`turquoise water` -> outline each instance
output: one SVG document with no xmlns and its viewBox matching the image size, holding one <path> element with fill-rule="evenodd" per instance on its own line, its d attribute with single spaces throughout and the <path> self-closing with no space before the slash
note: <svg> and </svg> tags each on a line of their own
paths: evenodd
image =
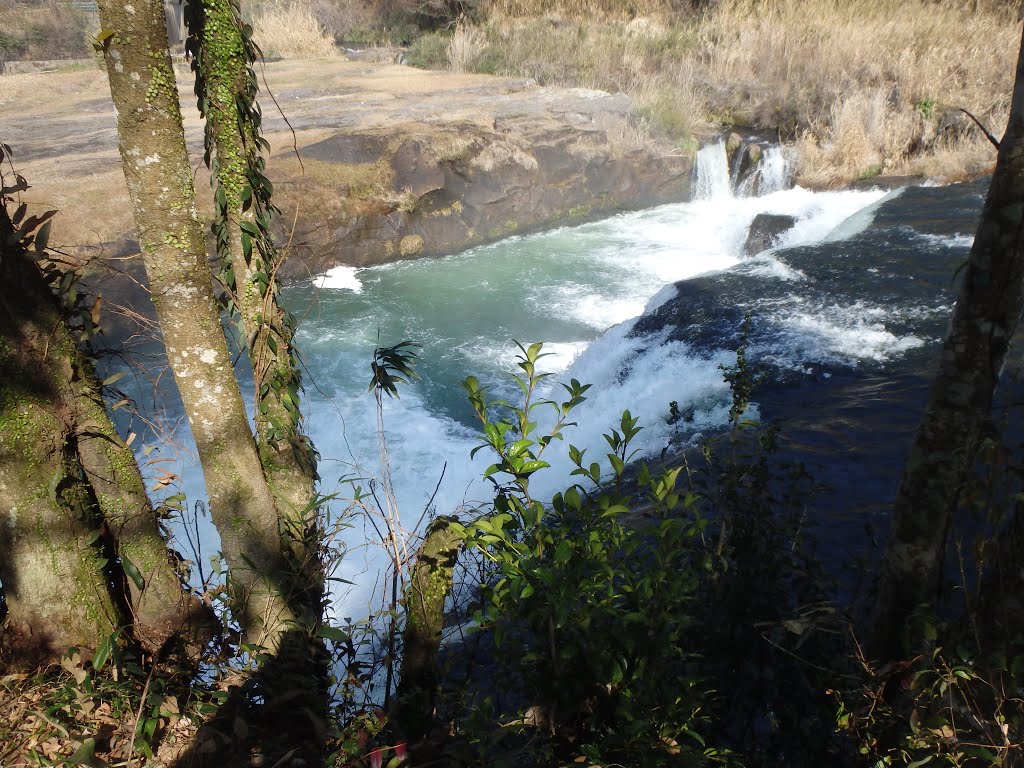
<svg viewBox="0 0 1024 768">
<path fill-rule="evenodd" d="M 516 342 L 542 341 L 550 354 L 540 366 L 553 375 L 544 386 L 555 388 L 559 379 L 572 377 L 593 385 L 564 444 L 553 443 L 552 468 L 536 475 L 531 487 L 542 497 L 566 485 L 570 467 L 563 453 L 571 442 L 597 458 L 605 453 L 602 436 L 628 407 L 645 427 L 636 445 L 647 455 L 659 455 L 674 433 L 666 419 L 671 400 L 693 412 L 692 432 L 713 430 L 725 423 L 730 399 L 719 366 L 734 361 L 730 343 L 693 345 L 660 337 L 635 338 L 629 334 L 635 317 L 674 294 L 673 282 L 704 274 L 741 274 L 802 295 L 813 295 L 814 285 L 771 253 L 742 261 L 739 254 L 751 221 L 760 212 L 785 213 L 798 218 L 781 245 L 798 246 L 854 235 L 872 221 L 870 212 L 854 216 L 882 198 L 882 191 L 816 193 L 774 182 L 762 188 L 781 190 L 756 198 L 736 198 L 730 191 L 721 146 L 702 152 L 698 185 L 705 198 L 530 236 L 516 237 L 454 256 L 359 269 L 341 267 L 311 282 L 284 289 L 283 300 L 300 319 L 298 339 L 306 364 L 305 425 L 321 454 L 322 493 L 339 493 L 330 514 L 348 514 L 349 479 L 359 478 L 364 490 L 382 474 L 376 404 L 368 388 L 373 347 L 410 340 L 418 344 L 420 378 L 401 390 L 401 399 L 383 402 L 384 435 L 395 489 L 395 522 L 411 540 L 428 504 L 441 515 L 487 502 L 488 486 L 479 479 L 491 460 L 483 452 L 471 461 L 477 430 L 460 384 L 471 373 L 489 386 L 494 397 L 513 395 L 508 374 L 515 367 Z M 910 332 L 891 333 L 855 306 L 822 306 L 800 299 L 800 306 L 782 319 L 793 326 L 781 335 L 799 367 L 801 357 L 882 360 L 923 343 Z M 380 546 L 381 519 L 364 510 L 350 517 L 352 527 L 343 535 L 348 549 L 337 575 L 353 583 L 334 591 L 336 616 L 358 616 L 381 604 L 380 585 L 389 560 Z M 172 404 L 163 416 L 183 450 L 158 449 L 152 456 L 168 456 L 162 468 L 178 472 L 190 502 L 205 498 L 199 470 L 189 453 L 187 428 Z M 192 537 L 202 540 L 200 560 L 216 550 L 218 539 L 209 521 L 201 516 Z M 179 542 L 184 541 L 184 525 L 177 524 Z M 174 402 L 163 390 L 159 401 Z"/>
<path fill-rule="evenodd" d="M 479 478 L 491 459 L 483 453 L 471 462 L 477 429 L 460 383 L 470 373 L 489 385 L 494 396 L 513 397 L 509 374 L 515 365 L 516 343 L 546 342 L 543 369 L 556 375 L 547 385 L 555 387 L 560 376 L 595 385 L 577 415 L 580 426 L 566 434 L 566 441 L 603 456 L 603 435 L 627 407 L 646 425 L 638 445 L 648 454 L 659 454 L 672 433 L 666 419 L 670 400 L 695 408 L 695 428 L 712 429 L 725 422 L 729 397 L 718 366 L 733 361 L 729 351 L 696 352 L 674 343 L 660 348 L 656 340 L 629 338 L 632 321 L 672 281 L 736 266 L 749 223 L 757 213 L 765 210 L 796 215 L 800 224 L 787 236 L 790 243 L 817 242 L 848 217 L 883 196 L 880 192 L 815 193 L 795 188 L 755 199 L 714 198 L 622 215 L 582 226 L 507 240 L 455 256 L 363 269 L 340 268 L 310 284 L 287 288 L 284 301 L 301 317 L 299 340 L 315 388 L 307 389 L 308 429 L 323 456 L 321 471 L 328 491 L 342 478 L 380 476 L 375 403 L 367 391 L 373 347 L 411 340 L 420 345 L 419 380 L 401 390 L 401 400 L 383 403 L 388 452 L 402 521 L 411 530 L 432 497 L 434 510 L 442 514 L 487 501 L 487 487 Z M 374 527 L 359 523 L 349 536 L 352 547 L 341 574 L 358 585 L 348 598 L 339 595 L 339 606 L 361 603 L 384 563 L 380 552 L 359 544 L 376 538 Z M 555 455 L 552 469 L 535 477 L 534 486 L 544 495 L 564 485 L 570 468 L 565 457 Z M 785 271 L 767 259 L 759 264 L 768 273 Z"/>
</svg>

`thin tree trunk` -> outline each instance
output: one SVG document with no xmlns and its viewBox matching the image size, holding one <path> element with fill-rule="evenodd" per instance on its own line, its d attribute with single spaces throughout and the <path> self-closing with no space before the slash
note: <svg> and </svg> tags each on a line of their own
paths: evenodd
<svg viewBox="0 0 1024 768">
<path fill-rule="evenodd" d="M 226 262 L 232 299 L 239 315 L 254 375 L 257 449 L 284 523 L 286 538 L 308 608 L 318 615 L 322 590 L 322 574 L 317 552 L 318 519 L 315 507 L 316 455 L 308 438 L 302 434 L 299 401 L 300 376 L 294 358 L 293 329 L 286 313 L 278 303 L 276 273 L 280 258 L 268 231 L 272 210 L 259 137 L 260 112 L 255 102 L 257 87 L 238 7 L 232 0 L 195 0 L 189 14 L 202 110 L 207 120 L 207 139 L 218 188 L 217 202 L 222 220 L 215 225 L 219 249 Z"/>
<path fill-rule="evenodd" d="M 920 642 L 923 624 L 930 620 L 939 590 L 948 530 L 962 488 L 968 477 L 991 412 L 993 394 L 1010 340 L 1015 331 L 1024 299 L 1024 44 L 1022 40 L 1008 125 L 1000 145 L 996 166 L 928 402 L 909 457 L 898 492 L 872 625 L 871 652 L 880 658 L 895 659 Z"/>
<path fill-rule="evenodd" d="M 426 738 L 433 723 L 440 675 L 438 661 L 443 629 L 445 601 L 452 587 L 453 571 L 463 536 L 449 525 L 455 518 L 439 517 L 428 527 L 404 596 L 405 621 L 401 670 L 394 714 L 397 725 L 405 737 L 414 742 Z"/>
<path fill-rule="evenodd" d="M 153 299 L 170 361 L 203 467 L 213 520 L 217 526 L 230 575 L 234 608 L 250 642 L 275 649 L 287 624 L 294 619 L 283 590 L 289 579 L 282 551 L 276 505 L 260 464 L 231 363 L 211 287 L 202 229 L 195 210 L 193 182 L 184 140 L 178 93 L 168 51 L 162 3 L 157 0 L 139 0 L 131 5 L 102 0 L 99 4 L 106 65 L 117 115 L 121 156 Z"/>
</svg>

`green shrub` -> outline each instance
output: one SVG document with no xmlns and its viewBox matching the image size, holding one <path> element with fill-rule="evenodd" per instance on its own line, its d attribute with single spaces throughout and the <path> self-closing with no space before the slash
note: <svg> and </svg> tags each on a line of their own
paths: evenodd
<svg viewBox="0 0 1024 768">
<path fill-rule="evenodd" d="M 677 490 L 680 467 L 654 476 L 641 465 L 636 480 L 640 502 L 624 491 L 632 440 L 641 429 L 627 410 L 606 438 L 610 449 L 602 462 L 590 462 L 571 444 L 567 450 L 580 482 L 555 495 L 547 506 L 530 493 L 530 477 L 549 466 L 542 456 L 554 440 L 560 440 L 572 410 L 585 399 L 586 386 L 576 381 L 563 385 L 565 400 L 534 399 L 543 376 L 535 371 L 542 344 L 521 348 L 516 381 L 523 393 L 522 406 L 487 399 L 485 389 L 471 376 L 464 385 L 485 433 L 479 449 L 492 452 L 498 460 L 484 472 L 495 488 L 494 510 L 466 526 L 467 544 L 494 568 L 475 621 L 493 633 L 500 660 L 521 683 L 526 708 L 506 715 L 508 723 L 549 733 L 552 755 L 561 760 L 613 761 L 631 765 L 702 764 L 722 757 L 700 737 L 708 698 L 705 681 L 695 674 L 695 655 L 683 640 L 692 624 L 698 565 L 704 555 L 699 542 L 706 523 L 697 512 L 696 497 Z M 555 426 L 539 432 L 536 419 L 543 410 L 552 413 Z"/>
<path fill-rule="evenodd" d="M 406 54 L 405 60 L 408 65 L 424 69 L 447 69 L 448 35 L 440 32 L 432 32 L 420 36 L 412 43 Z"/>
</svg>

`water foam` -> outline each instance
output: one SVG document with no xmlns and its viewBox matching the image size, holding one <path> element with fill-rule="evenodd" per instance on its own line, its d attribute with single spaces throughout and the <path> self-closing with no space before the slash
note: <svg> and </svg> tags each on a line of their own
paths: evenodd
<svg viewBox="0 0 1024 768">
<path fill-rule="evenodd" d="M 721 141 L 700 147 L 695 159 L 694 168 L 693 196 L 695 200 L 713 200 L 732 197 L 732 181 L 730 177 L 725 143 Z"/>
<path fill-rule="evenodd" d="M 356 276 L 357 268 L 346 266 L 338 266 L 328 270 L 325 274 L 314 277 L 313 282 L 316 287 L 322 289 L 343 290 L 349 290 L 355 293 L 361 293 L 363 289 L 360 279 Z"/>
<path fill-rule="evenodd" d="M 855 366 L 864 361 L 885 362 L 923 345 L 925 340 L 911 334 L 900 336 L 890 331 L 886 324 L 895 319 L 899 311 L 858 301 L 852 304 L 815 304 L 805 299 L 793 299 L 787 306 L 772 314 L 772 322 L 778 324 L 779 332 L 769 349 L 776 362 L 786 361 L 790 367 L 799 368 L 805 361 L 823 363 L 839 363 Z"/>
<path fill-rule="evenodd" d="M 791 176 L 789 151 L 785 147 L 774 145 L 763 150 L 761 160 L 747 176 L 739 184 L 736 192 L 739 197 L 762 196 L 786 190 L 791 186 Z"/>
<path fill-rule="evenodd" d="M 931 234 L 915 233 L 916 236 L 930 243 L 950 248 L 963 248 L 968 249 L 972 247 L 975 239 L 974 235 L 959 234 L 947 236 Z"/>
</svg>

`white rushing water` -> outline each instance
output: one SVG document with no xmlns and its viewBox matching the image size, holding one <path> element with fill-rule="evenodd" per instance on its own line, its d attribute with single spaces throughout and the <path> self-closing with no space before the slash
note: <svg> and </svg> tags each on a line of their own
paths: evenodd
<svg viewBox="0 0 1024 768">
<path fill-rule="evenodd" d="M 569 443 L 589 450 L 594 460 L 604 455 L 602 436 L 628 408 L 645 426 L 637 445 L 645 454 L 659 454 L 672 433 L 666 418 L 671 400 L 694 412 L 694 428 L 712 428 L 725 422 L 729 400 L 719 365 L 732 363 L 732 354 L 697 352 L 678 342 L 663 344 L 628 336 L 634 317 L 674 295 L 671 283 L 706 272 L 734 268 L 751 221 L 760 212 L 792 215 L 798 222 L 782 239 L 785 246 L 819 242 L 849 217 L 882 197 L 882 192 L 814 192 L 788 186 L 783 153 L 766 152 L 758 197 L 734 197 L 722 144 L 700 150 L 694 189 L 699 199 L 476 248 L 459 255 L 363 269 L 338 268 L 305 287 L 288 289 L 286 297 L 301 319 L 298 339 L 308 367 L 306 396 L 307 428 L 322 456 L 323 493 L 352 494 L 343 478 L 380 476 L 375 404 L 367 390 L 370 357 L 377 341 L 386 346 L 409 338 L 421 345 L 420 379 L 383 404 L 387 446 L 403 526 L 414 529 L 429 501 L 440 515 L 488 502 L 488 485 L 479 478 L 492 459 L 482 452 L 472 461 L 468 453 L 477 445 L 476 428 L 458 382 L 471 373 L 490 385 L 493 396 L 514 396 L 507 374 L 515 363 L 515 341 L 546 343 L 545 371 L 593 385 L 574 419 L 581 425 L 567 433 L 565 443 L 553 443 L 552 469 L 537 474 L 532 487 L 543 496 L 567 485 L 568 463 L 563 454 Z M 379 589 L 386 563 L 375 528 L 365 517 L 355 517 L 346 535 L 349 551 L 336 575 L 354 583 L 334 590 L 335 615 L 357 617 L 381 607 Z M 803 318 L 794 312 L 794 325 L 831 324 L 827 333 L 801 337 L 801 343 L 827 347 L 830 354 L 857 357 L 864 344 L 863 318 L 819 318 L 809 306 Z M 804 277 L 767 254 L 741 264 L 766 281 L 801 282 Z M 179 463 L 191 500 L 203 496 L 193 467 Z M 906 342 L 898 338 L 874 338 L 877 355 Z M 215 542 L 215 534 L 206 526 L 201 535 Z M 557 378 L 545 384 L 557 392 Z"/>
</svg>

